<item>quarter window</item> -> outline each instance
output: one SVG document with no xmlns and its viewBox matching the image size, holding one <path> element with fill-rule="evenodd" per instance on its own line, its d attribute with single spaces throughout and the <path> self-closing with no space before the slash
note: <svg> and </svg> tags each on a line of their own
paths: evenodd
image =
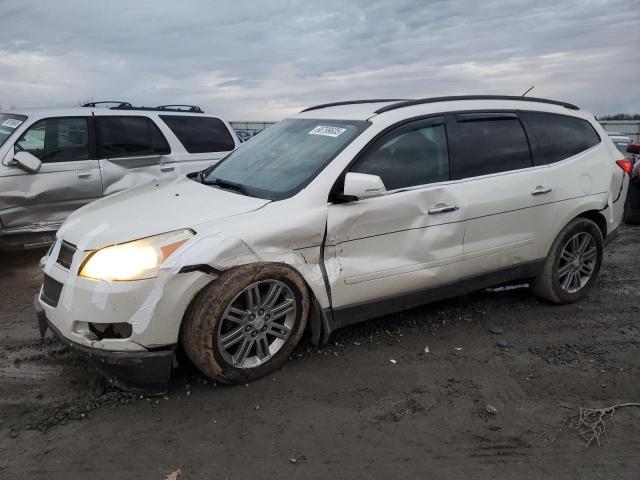
<svg viewBox="0 0 640 480">
<path fill-rule="evenodd" d="M 447 143 L 445 128 L 443 124 L 419 127 L 411 129 L 402 128 L 400 131 L 392 133 L 381 141 L 382 143 L 353 167 L 352 172 L 371 174 L 380 176 L 387 190 L 392 190 L 449 180 L 449 167 Z"/>
<path fill-rule="evenodd" d="M 170 153 L 169 145 L 156 125 L 148 117 L 124 116 L 96 117 L 99 140 L 100 155 L 104 158 L 111 158 L 150 155 L 162 155 Z"/>
<path fill-rule="evenodd" d="M 524 112 L 525 119 L 535 138 L 535 145 L 533 153 L 535 164 L 547 164 L 557 162 L 573 156 L 594 146 L 600 142 L 600 138 L 594 129 L 588 121 L 564 115 L 533 112 Z"/>
<path fill-rule="evenodd" d="M 519 120 L 515 114 L 486 114 L 462 114 L 456 116 L 458 121 L 458 151 L 453 166 L 452 176 L 459 179 L 525 168 L 532 166 L 532 161 L 529 146 L 525 132 Z"/>
<path fill-rule="evenodd" d="M 66 117 L 68 118 L 55 118 L 40 120 L 23 133 L 14 146 L 15 151 L 25 151 L 31 153 L 45 163 L 50 163 L 85 160 L 90 159 L 88 122 L 86 118 Z"/>
<path fill-rule="evenodd" d="M 160 115 L 160 118 L 165 122 L 180 141 L 189 153 L 198 153 L 232 151 L 235 147 L 235 143 L 225 124 L 220 119 L 208 117 L 169 115 Z"/>
</svg>

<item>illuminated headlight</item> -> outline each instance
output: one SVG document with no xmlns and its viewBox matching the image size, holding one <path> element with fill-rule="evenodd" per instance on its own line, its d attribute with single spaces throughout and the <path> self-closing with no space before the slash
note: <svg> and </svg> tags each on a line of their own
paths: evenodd
<svg viewBox="0 0 640 480">
<path fill-rule="evenodd" d="M 126 243 L 111 246 L 92 252 L 87 258 L 81 268 L 79 275 L 83 277 L 99 280 L 116 281 L 137 280 L 153 278 L 157 276 L 159 268 L 168 257 L 195 234 L 190 230 L 179 230 Z"/>
</svg>

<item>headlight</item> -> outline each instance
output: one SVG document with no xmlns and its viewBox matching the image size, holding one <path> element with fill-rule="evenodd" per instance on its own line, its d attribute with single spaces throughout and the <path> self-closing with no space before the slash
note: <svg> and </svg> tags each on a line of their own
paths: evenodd
<svg viewBox="0 0 640 480">
<path fill-rule="evenodd" d="M 166 259 L 190 238 L 195 234 L 190 230 L 179 230 L 126 243 L 116 245 L 97 250 L 89 255 L 82 266 L 79 275 L 83 277 L 99 280 L 116 281 L 149 279 L 157 276 L 159 268 Z"/>
</svg>

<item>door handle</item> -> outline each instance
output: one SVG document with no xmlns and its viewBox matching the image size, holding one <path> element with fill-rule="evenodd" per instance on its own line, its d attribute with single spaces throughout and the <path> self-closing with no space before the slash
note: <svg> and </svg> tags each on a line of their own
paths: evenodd
<svg viewBox="0 0 640 480">
<path fill-rule="evenodd" d="M 428 214 L 438 214 L 442 213 L 453 212 L 459 210 L 459 206 L 455 205 L 440 205 L 442 206 L 437 206 L 432 208 L 428 210 Z"/>
<path fill-rule="evenodd" d="M 541 195 L 549 193 L 552 191 L 552 188 L 539 185 L 531 192 L 531 195 Z"/>
<path fill-rule="evenodd" d="M 172 172 L 175 170 L 173 166 L 162 166 L 160 169 L 161 172 L 163 173 Z"/>
<path fill-rule="evenodd" d="M 93 177 L 92 176 L 92 172 L 90 171 L 78 171 L 77 173 L 77 177 L 81 179 L 85 179 Z"/>
</svg>

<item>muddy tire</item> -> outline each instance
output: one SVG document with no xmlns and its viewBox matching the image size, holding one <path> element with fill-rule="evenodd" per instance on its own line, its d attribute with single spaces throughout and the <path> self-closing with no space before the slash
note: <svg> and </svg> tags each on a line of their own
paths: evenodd
<svg viewBox="0 0 640 480">
<path fill-rule="evenodd" d="M 274 372 L 285 362 L 298 343 L 305 327 L 310 307 L 309 293 L 304 281 L 294 270 L 282 264 L 253 264 L 232 269 L 224 272 L 200 292 L 193 301 L 186 314 L 181 329 L 181 339 L 182 345 L 190 360 L 206 375 L 212 379 L 226 383 L 246 383 Z"/>
<path fill-rule="evenodd" d="M 576 218 L 563 229 L 554 241 L 541 273 L 533 281 L 531 287 L 533 293 L 537 296 L 553 303 L 560 304 L 572 303 L 581 299 L 585 296 L 597 277 L 602 261 L 604 244 L 602 232 L 594 221 L 584 218 Z"/>
</svg>

